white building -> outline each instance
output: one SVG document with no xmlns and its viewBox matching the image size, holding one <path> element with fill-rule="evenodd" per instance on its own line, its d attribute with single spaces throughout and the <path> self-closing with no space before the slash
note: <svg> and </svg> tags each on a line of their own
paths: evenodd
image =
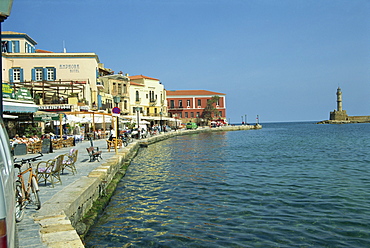
<svg viewBox="0 0 370 248">
<path fill-rule="evenodd" d="M 57 111 L 70 111 L 89 110 L 93 104 L 97 102 L 97 88 L 96 84 L 98 73 L 98 69 L 99 57 L 94 53 L 57 53 L 40 50 L 35 49 L 36 43 L 28 34 L 5 31 L 7 32 L 2 32 L 3 75 L 2 82 L 9 85 L 16 91 L 20 88 L 26 88 L 30 90 L 35 100 L 41 99 L 38 103 L 39 109 L 52 112 Z"/>
</svg>

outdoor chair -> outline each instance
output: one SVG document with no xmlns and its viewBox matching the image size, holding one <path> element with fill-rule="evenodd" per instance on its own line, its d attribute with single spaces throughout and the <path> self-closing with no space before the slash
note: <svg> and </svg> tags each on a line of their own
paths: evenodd
<svg viewBox="0 0 370 248">
<path fill-rule="evenodd" d="M 108 140 L 106 140 L 107 142 L 107 147 L 109 153 L 111 148 L 114 149 L 115 149 L 116 139 L 116 137 L 115 139 L 114 137 L 112 141 Z M 117 148 L 118 148 L 122 147 L 123 143 L 121 139 L 117 139 Z"/>
<path fill-rule="evenodd" d="M 37 177 L 39 182 L 44 182 L 46 186 L 46 182 L 50 182 L 53 188 L 55 183 L 62 183 L 60 176 L 62 170 L 62 166 L 64 155 L 62 154 L 54 158 L 55 159 L 50 159 L 46 161 L 41 161 L 37 163 L 36 170 Z"/>
<path fill-rule="evenodd" d="M 75 165 L 75 164 L 77 160 L 78 154 L 78 150 L 75 149 L 71 149 L 69 153 L 65 154 L 64 157 L 62 164 L 62 174 L 64 173 L 64 169 L 71 171 L 73 174 L 73 175 L 78 172 L 77 171 Z"/>
</svg>

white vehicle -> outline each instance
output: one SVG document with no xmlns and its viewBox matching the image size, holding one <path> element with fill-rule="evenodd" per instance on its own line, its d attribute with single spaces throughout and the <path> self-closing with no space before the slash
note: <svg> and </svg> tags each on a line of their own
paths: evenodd
<svg viewBox="0 0 370 248">
<path fill-rule="evenodd" d="M 15 171 L 12 158 L 9 139 L 3 122 L 0 117 L 0 247 L 12 248 L 18 246 L 15 244 L 18 244 L 16 235 L 15 210 L 15 191 L 14 187 L 15 177 Z"/>
</svg>

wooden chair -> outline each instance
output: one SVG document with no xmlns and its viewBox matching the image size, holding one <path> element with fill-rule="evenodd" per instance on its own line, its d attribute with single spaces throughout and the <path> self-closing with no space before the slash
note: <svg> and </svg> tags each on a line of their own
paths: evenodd
<svg viewBox="0 0 370 248">
<path fill-rule="evenodd" d="M 31 143 L 27 145 L 27 151 L 31 153 L 37 153 L 41 152 L 42 148 L 42 141 L 40 140 L 41 141 L 31 142 Z"/>
<path fill-rule="evenodd" d="M 53 149 L 56 149 L 54 150 L 59 149 L 61 148 L 61 142 L 58 141 L 60 140 L 54 140 L 56 139 L 52 140 L 52 145 Z"/>
<path fill-rule="evenodd" d="M 64 157 L 62 164 L 62 174 L 64 173 L 64 169 L 66 169 L 70 171 L 74 174 L 78 172 L 77 171 L 75 165 L 75 164 L 77 160 L 78 154 L 78 150 L 74 149 L 71 149 L 69 153 L 65 154 Z"/>
<path fill-rule="evenodd" d="M 111 148 L 114 149 L 115 149 L 116 139 L 117 138 L 113 138 L 113 140 L 112 141 L 106 140 L 107 142 L 107 147 L 109 153 Z M 121 148 L 123 144 L 121 139 L 117 139 L 117 148 Z"/>
<path fill-rule="evenodd" d="M 55 183 L 62 183 L 60 176 L 62 169 L 63 160 L 64 156 L 62 153 L 60 156 L 59 154 L 56 158 L 45 161 L 41 161 L 37 164 L 36 169 L 36 174 L 39 182 L 44 182 L 46 186 L 46 182 L 50 182 L 53 188 Z"/>
</svg>

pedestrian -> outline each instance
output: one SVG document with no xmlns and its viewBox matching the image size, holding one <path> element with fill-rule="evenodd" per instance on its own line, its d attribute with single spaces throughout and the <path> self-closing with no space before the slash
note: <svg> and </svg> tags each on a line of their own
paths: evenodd
<svg viewBox="0 0 370 248">
<path fill-rule="evenodd" d="M 116 135 L 115 131 L 111 125 L 110 127 L 110 132 L 109 141 L 112 141 L 114 137 L 115 139 Z"/>
</svg>

